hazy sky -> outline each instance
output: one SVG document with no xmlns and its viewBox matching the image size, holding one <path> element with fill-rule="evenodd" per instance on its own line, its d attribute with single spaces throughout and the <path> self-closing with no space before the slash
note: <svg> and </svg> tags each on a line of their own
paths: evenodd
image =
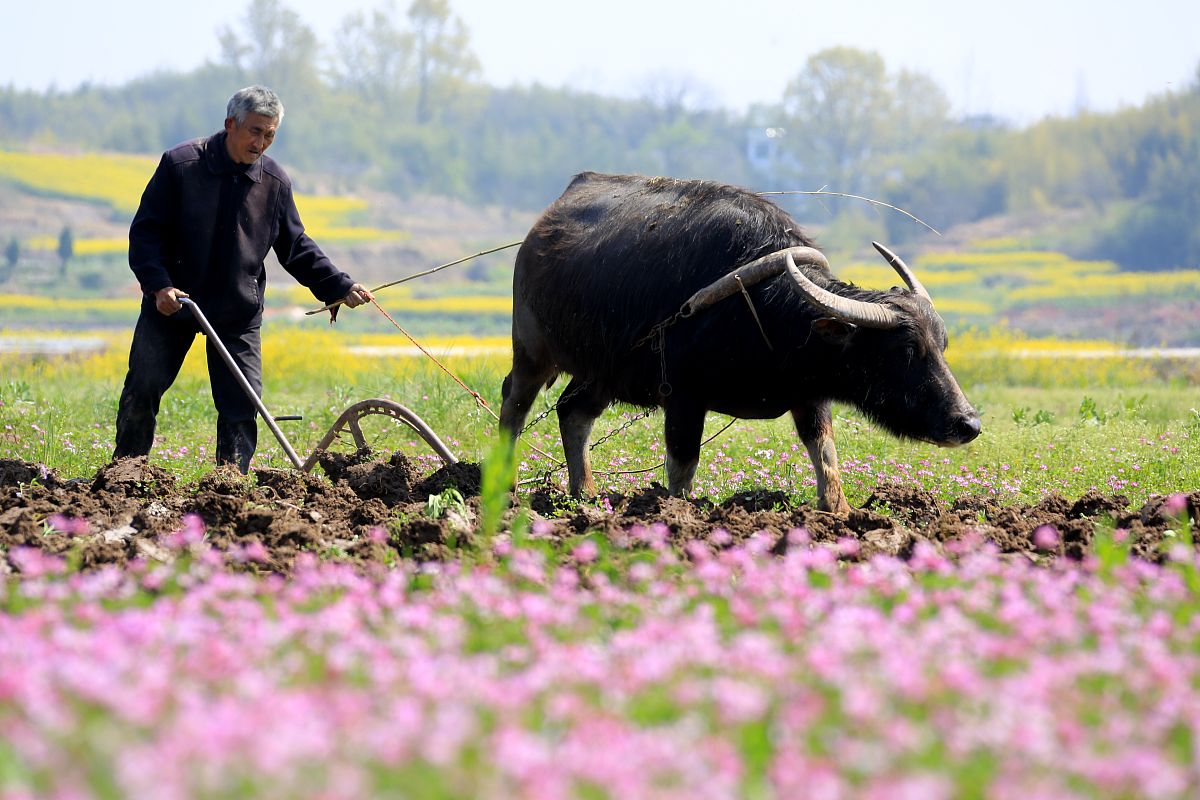
<svg viewBox="0 0 1200 800">
<path fill-rule="evenodd" d="M 710 104 L 741 110 L 756 102 L 776 102 L 809 55 L 828 46 L 845 45 L 881 52 L 890 70 L 909 68 L 927 73 L 944 88 L 959 113 L 994 113 L 1020 124 L 1086 107 L 1103 111 L 1141 102 L 1148 95 L 1181 88 L 1194 80 L 1200 59 L 1200 3 L 1196 0 L 1012 0 L 984 3 L 967 0 L 739 0 L 730 3 L 713 0 L 450 0 L 452 8 L 465 22 L 488 84 L 569 86 L 620 96 L 641 95 L 654 78 L 686 79 L 703 88 Z M 249 0 L 208 0 L 184 3 L 173 0 L 60 0 L 56 2 L 0 1 L 0 86 L 71 89 L 86 81 L 111 85 L 159 69 L 187 70 L 218 57 L 216 30 L 223 24 L 241 25 Z M 328 46 L 343 16 L 351 10 L 380 8 L 387 0 L 285 0 Z M 402 11 L 409 0 L 395 0 Z"/>
</svg>

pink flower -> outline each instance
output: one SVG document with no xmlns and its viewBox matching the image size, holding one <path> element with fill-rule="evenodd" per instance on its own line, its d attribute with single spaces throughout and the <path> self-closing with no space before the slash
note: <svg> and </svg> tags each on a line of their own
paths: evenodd
<svg viewBox="0 0 1200 800">
<path fill-rule="evenodd" d="M 811 536 L 809 532 L 806 528 L 793 528 L 787 532 L 786 537 L 787 543 L 789 547 L 796 547 L 811 545 Z"/>
<path fill-rule="evenodd" d="M 203 541 L 206 534 L 205 526 L 202 518 L 195 513 L 183 516 L 183 527 L 179 530 L 164 537 L 165 546 L 175 549 L 183 549 Z"/>
<path fill-rule="evenodd" d="M 572 556 L 579 564 L 588 564 L 594 562 L 599 553 L 599 548 L 595 541 L 591 539 L 586 539 L 575 547 L 572 552 Z"/>
<path fill-rule="evenodd" d="M 707 561 L 711 559 L 711 554 L 707 546 L 702 542 L 698 540 L 690 540 L 684 544 L 685 554 L 694 562 L 699 563 Z"/>
<path fill-rule="evenodd" d="M 766 711 L 769 705 L 769 698 L 763 690 L 747 682 L 733 678 L 717 678 L 713 684 L 713 694 L 718 710 L 726 724 L 737 724 L 751 721 L 760 718 Z"/>
<path fill-rule="evenodd" d="M 1169 559 L 1177 563 L 1189 563 L 1193 561 L 1195 555 L 1193 548 L 1178 542 L 1169 546 L 1167 553 Z"/>
<path fill-rule="evenodd" d="M 88 535 L 90 526 L 87 519 L 80 517 L 75 517 L 64 514 L 56 513 L 47 518 L 47 523 L 54 529 L 70 536 L 79 536 Z"/>
<path fill-rule="evenodd" d="M 710 533 L 709 538 L 710 543 L 717 547 L 725 547 L 732 543 L 733 539 L 729 531 L 723 528 L 717 528 Z"/>
<path fill-rule="evenodd" d="M 1178 516 L 1186 512 L 1188 508 L 1188 499 L 1186 495 L 1182 493 L 1174 493 L 1167 498 L 1164 504 L 1164 510 L 1169 514 L 1173 516 Z"/>
<path fill-rule="evenodd" d="M 647 583 L 652 580 L 657 576 L 657 572 L 653 565 L 648 563 L 639 561 L 631 565 L 629 569 L 629 575 L 631 580 L 637 583 Z"/>
<path fill-rule="evenodd" d="M 1052 525 L 1042 525 L 1035 530 L 1033 536 L 1033 541 L 1036 547 L 1041 550 L 1047 551 L 1056 549 L 1059 543 L 1059 536 L 1057 531 Z"/>
<path fill-rule="evenodd" d="M 269 554 L 262 542 L 255 539 L 244 543 L 231 546 L 229 553 L 231 560 L 237 563 L 244 563 L 251 562 L 264 564 L 270 561 Z"/>
<path fill-rule="evenodd" d="M 33 547 L 19 546 L 12 548 L 9 552 L 9 558 L 12 563 L 25 577 L 36 578 L 63 573 L 66 568 L 65 562 L 60 558 L 43 553 L 40 549 Z"/>
</svg>

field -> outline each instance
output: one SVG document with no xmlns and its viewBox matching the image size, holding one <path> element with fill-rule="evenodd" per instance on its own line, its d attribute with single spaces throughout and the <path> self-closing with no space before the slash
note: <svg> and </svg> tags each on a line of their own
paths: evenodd
<svg viewBox="0 0 1200 800">
<path fill-rule="evenodd" d="M 294 470 L 264 424 L 250 476 L 212 467 L 215 425 L 203 348 L 196 346 L 163 406 L 151 457 L 110 463 L 114 420 L 136 306 L 112 220 L 76 237 L 72 270 L 44 295 L 36 294 L 58 241 L 47 228 L 19 242 L 27 259 L 0 297 L 0 797 L 138 798 L 245 797 L 330 798 L 1191 798 L 1200 794 L 1200 441 L 1199 272 L 1120 273 L 1110 261 L 1076 261 L 1021 238 L 976 240 L 954 252 L 929 249 L 910 259 L 952 329 L 947 359 L 984 420 L 981 437 L 956 450 L 894 439 L 852 408 L 836 406 L 834 423 L 849 517 L 816 511 L 814 471 L 788 420 L 743 421 L 710 415 L 694 494 L 680 499 L 664 492 L 662 416 L 618 406 L 600 418 L 592 437 L 600 496 L 568 498 L 553 402 L 563 383 L 546 392 L 516 453 L 499 446 L 495 420 L 508 353 L 507 253 L 470 278 L 381 292 L 381 304 L 466 386 L 460 385 L 371 308 L 341 314 L 335 327 L 296 312 L 315 305 L 304 290 L 273 274 L 264 333 L 265 401 L 273 413 L 303 416 L 280 424 L 303 458 L 351 402 L 385 396 L 426 419 L 461 461 L 447 466 L 408 428 L 381 415 L 362 420 L 368 450 L 338 442 L 309 475 Z M 336 247 L 380 244 L 380 269 L 414 271 L 484 247 L 430 217 L 424 198 L 390 219 L 358 197 L 299 197 L 310 232 Z M 126 223 L 154 160 L 0 153 L 0 179 L 29 196 L 96 205 Z M 837 258 L 837 273 L 862 285 L 890 286 L 896 278 L 880 261 Z M 503 243 L 520 220 L 496 213 L 482 235 Z"/>
<path fill-rule="evenodd" d="M 34 194 L 83 200 L 109 208 L 125 222 L 133 216 L 144 188 L 157 163 L 157 158 L 108 154 L 88 154 L 72 155 L 0 151 L 0 178 Z M 375 228 L 361 223 L 368 204 L 361 198 L 346 196 L 321 196 L 297 194 L 296 202 L 309 233 L 320 241 L 338 243 L 397 241 L 405 239 L 403 232 Z M 75 242 L 75 252 L 81 256 L 124 254 L 128 247 L 127 237 L 82 237 Z M 21 244 L 28 249 L 53 251 L 58 245 L 57 236 L 41 235 L 25 239 Z"/>
<path fill-rule="evenodd" d="M 463 460 L 447 468 L 405 428 L 381 416 L 363 421 L 372 453 L 341 446 L 309 477 L 291 470 L 264 426 L 252 476 L 212 468 L 213 420 L 200 347 L 165 401 L 155 450 L 147 461 L 107 462 L 128 334 L 96 333 L 111 346 L 66 357 L 0 356 L 0 547 L 7 555 L 0 599 L 0 792 L 17 796 L 510 797 L 1192 797 L 1200 788 L 1199 563 L 1191 544 L 1200 502 L 1200 426 L 1191 361 L 1127 359 L 1104 342 L 1034 341 L 1011 332 L 959 331 L 947 356 L 984 418 L 984 435 L 956 451 L 895 440 L 846 407 L 834 419 L 847 493 L 856 510 L 847 520 L 815 511 L 811 465 L 786 423 L 711 420 L 695 497 L 670 499 L 661 491 L 661 419 L 618 407 L 600 419 L 594 440 L 629 423 L 592 453 L 602 475 L 602 497 L 582 503 L 563 496 L 554 415 L 532 428 L 516 458 L 521 489 L 510 497 L 492 416 L 427 360 L 389 354 L 399 337 L 279 323 L 266 332 L 266 401 L 275 413 L 303 413 L 304 422 L 281 423 L 303 456 L 350 402 L 387 395 L 420 413 Z M 504 341 L 423 338 L 423 342 L 496 410 Z"/>
<path fill-rule="evenodd" d="M 1037 227 L 1018 235 L 957 238 L 930 241 L 916 253 L 903 253 L 938 299 L 939 310 L 951 324 L 990 327 L 1007 324 L 1038 337 L 1109 339 L 1143 347 L 1200 346 L 1200 329 L 1192 323 L 1200 311 L 1200 269 L 1121 272 L 1112 261 L 1080 260 L 1043 249 Z M 73 266 L 56 284 L 54 298 L 93 299 L 100 291 L 108 298 L 132 296 L 124 259 L 128 223 L 157 158 L 96 153 L 73 155 L 0 151 L 0 228 L 16 241 L 25 261 L 22 292 L 40 292 L 42 274 L 54 264 L 62 220 L 75 221 Z M 309 233 L 346 269 L 367 284 L 377 285 L 454 258 L 521 238 L 532 219 L 528 213 L 464 208 L 420 196 L 399 207 L 382 197 L 300 193 L 296 201 Z M 475 262 L 471 282 L 458 288 L 473 295 L 459 311 L 434 307 L 451 288 L 439 280 L 432 298 L 427 283 L 409 285 L 410 294 L 394 293 L 388 299 L 417 313 L 424 323 L 440 325 L 434 333 L 505 334 L 511 251 Z M 895 277 L 862 239 L 834 254 L 834 270 L 842 277 L 863 285 L 887 287 Z M 10 288 L 0 303 L 6 326 L 34 324 L 41 312 Z M 62 201 L 33 220 L 24 209 L 32 200 Z M 71 312 L 63 321 L 84 326 L 90 319 L 82 308 Z M 92 323 L 116 321 L 114 309 L 105 309 L 90 317 Z M 295 291 L 268 295 L 276 301 L 295 298 Z M 287 278 L 277 271 L 276 290 L 287 286 Z"/>
</svg>

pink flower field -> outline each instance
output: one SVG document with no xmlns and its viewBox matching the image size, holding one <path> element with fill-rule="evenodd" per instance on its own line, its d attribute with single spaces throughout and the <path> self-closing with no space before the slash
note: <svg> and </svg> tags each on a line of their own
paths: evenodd
<svg viewBox="0 0 1200 800">
<path fill-rule="evenodd" d="M 1083 562 L 1004 556 L 982 541 L 958 541 L 944 555 L 921 543 L 906 562 L 883 555 L 855 561 L 855 542 L 816 546 L 798 529 L 771 555 L 767 536 L 732 546 L 721 531 L 676 551 L 663 526 L 648 526 L 612 541 L 593 535 L 555 551 L 502 535 L 485 551 L 459 561 L 359 570 L 302 556 L 291 578 L 245 572 L 254 552 L 221 553 L 187 530 L 166 543 L 182 555 L 172 566 L 139 562 L 82 573 L 35 549 L 10 554 L 23 573 L 0 584 L 0 796 L 82 798 L 300 797 L 523 798 L 1187 798 L 1200 794 L 1200 571 L 1192 548 L 1177 546 L 1162 566 L 1130 558 L 1118 541 L 1102 540 Z"/>
</svg>

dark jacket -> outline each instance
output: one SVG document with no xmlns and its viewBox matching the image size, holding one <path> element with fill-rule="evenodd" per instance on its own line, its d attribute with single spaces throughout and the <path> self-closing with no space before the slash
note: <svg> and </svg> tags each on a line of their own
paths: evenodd
<svg viewBox="0 0 1200 800">
<path fill-rule="evenodd" d="M 225 131 L 206 138 L 185 143 L 165 152 L 144 193 L 130 228 L 129 262 L 151 307 L 153 292 L 171 285 L 189 294 L 211 320 L 232 323 L 251 323 L 261 317 L 266 279 L 265 256 L 273 248 L 282 267 L 324 303 L 344 298 L 353 284 L 351 277 L 337 269 L 305 231 L 295 205 L 289 176 L 274 160 L 264 155 L 248 167 L 234 163 L 225 149 Z"/>
</svg>

